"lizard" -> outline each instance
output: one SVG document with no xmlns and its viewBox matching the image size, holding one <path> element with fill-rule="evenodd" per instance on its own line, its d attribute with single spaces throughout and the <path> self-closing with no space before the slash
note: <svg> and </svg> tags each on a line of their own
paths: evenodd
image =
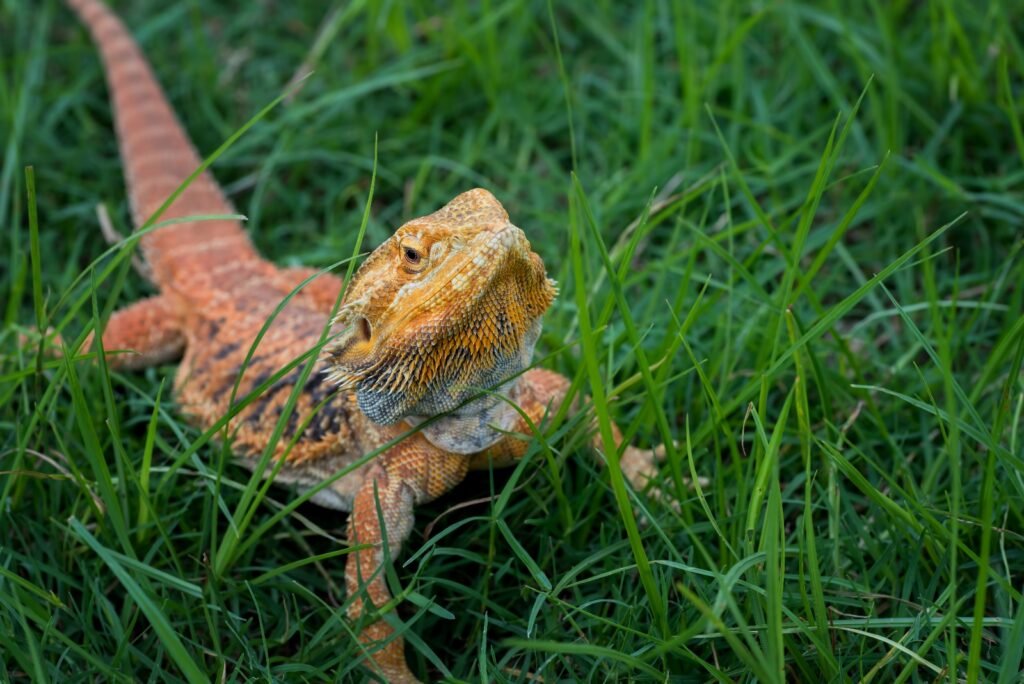
<svg viewBox="0 0 1024 684">
<path fill-rule="evenodd" d="M 275 481 L 308 490 L 382 448 L 381 452 L 312 496 L 316 503 L 348 513 L 348 542 L 357 549 L 347 556 L 345 574 L 349 619 L 364 625 L 358 635 L 368 670 L 389 682 L 418 682 L 406 663 L 403 640 L 378 613 L 392 600 L 381 566 L 398 556 L 412 529 L 415 507 L 448 492 L 472 470 L 513 465 L 528 451 L 527 436 L 566 400 L 572 382 L 556 372 L 530 366 L 543 315 L 557 294 L 543 262 L 492 192 L 479 188 L 466 191 L 435 212 L 404 223 L 363 261 L 346 288 L 342 278 L 310 268 L 279 268 L 259 255 L 238 219 L 188 220 L 201 215 L 234 215 L 234 207 L 208 170 L 201 172 L 159 216 L 177 221 L 150 231 L 138 238 L 146 271 L 159 293 L 113 312 L 101 333 L 102 350 L 132 350 L 104 357 L 113 370 L 134 370 L 178 360 L 174 386 L 178 409 L 199 429 L 208 429 L 232 409 L 232 398 L 255 390 L 294 359 L 312 350 L 325 331 L 331 335 L 304 382 L 275 453 Z M 104 67 L 133 222 L 138 229 L 202 163 L 141 50 L 121 20 L 99 0 L 66 0 L 90 32 Z M 254 468 L 302 375 L 300 366 L 286 373 L 236 415 L 230 425 L 232 453 L 243 466 Z M 617 427 L 613 432 L 625 478 L 639 491 L 653 478 L 664 450 L 626 446 Z M 266 330 L 247 362 L 247 356 L 265 326 Z"/>
</svg>

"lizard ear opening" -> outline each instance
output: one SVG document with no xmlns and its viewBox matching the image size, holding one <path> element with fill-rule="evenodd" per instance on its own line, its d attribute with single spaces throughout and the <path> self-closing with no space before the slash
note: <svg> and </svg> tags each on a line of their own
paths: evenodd
<svg viewBox="0 0 1024 684">
<path fill-rule="evenodd" d="M 372 327 L 368 319 L 364 316 L 358 316 L 355 322 L 355 330 L 357 337 L 357 341 L 363 343 L 369 343 L 372 337 Z"/>
<path fill-rule="evenodd" d="M 344 307 L 336 317 L 332 325 L 332 331 L 337 337 L 326 345 L 323 352 L 325 358 L 330 366 L 330 373 L 333 379 L 341 387 L 351 389 L 359 380 L 372 352 L 374 327 L 364 314 L 357 314 Z"/>
</svg>

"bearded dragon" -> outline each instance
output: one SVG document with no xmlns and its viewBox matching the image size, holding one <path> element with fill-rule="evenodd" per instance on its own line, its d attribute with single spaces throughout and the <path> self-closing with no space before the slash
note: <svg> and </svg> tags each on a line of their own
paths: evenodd
<svg viewBox="0 0 1024 684">
<path fill-rule="evenodd" d="M 348 542 L 360 548 L 347 557 L 345 575 L 351 620 L 374 614 L 392 600 L 382 572 L 385 538 L 389 558 L 397 558 L 412 528 L 414 507 L 448 492 L 471 470 L 515 464 L 529 444 L 514 434 L 527 434 L 564 401 L 571 382 L 557 373 L 529 367 L 543 315 L 557 293 L 541 259 L 495 197 L 485 189 L 468 190 L 432 214 L 408 221 L 369 255 L 354 276 L 333 319 L 344 281 L 328 273 L 311 281 L 281 308 L 282 302 L 317 270 L 278 268 L 259 255 L 238 220 L 186 220 L 193 216 L 234 214 L 234 208 L 208 171 L 198 175 L 159 217 L 179 221 L 140 236 L 145 265 L 159 293 L 113 313 L 102 334 L 102 349 L 134 351 L 106 357 L 112 369 L 137 369 L 181 358 L 174 385 L 178 407 L 199 429 L 208 429 L 231 410 L 232 399 L 258 388 L 291 361 L 312 349 L 328 326 L 331 337 L 303 385 L 274 457 L 282 459 L 275 480 L 308 490 L 407 433 L 411 434 L 316 494 L 315 502 L 349 513 Z M 93 35 L 104 65 L 134 224 L 140 227 L 202 163 L 176 117 L 142 53 L 121 21 L 98 0 L 67 0 Z M 242 464 L 253 467 L 268 443 L 303 368 L 286 373 L 232 419 L 232 450 Z M 392 683 L 417 681 L 404 660 L 403 641 L 380 616 L 359 632 L 367 668 Z M 658 452 L 625 446 L 619 462 L 629 482 L 640 490 L 654 473 Z M 266 322 L 273 318 L 246 364 L 246 358 Z"/>
</svg>

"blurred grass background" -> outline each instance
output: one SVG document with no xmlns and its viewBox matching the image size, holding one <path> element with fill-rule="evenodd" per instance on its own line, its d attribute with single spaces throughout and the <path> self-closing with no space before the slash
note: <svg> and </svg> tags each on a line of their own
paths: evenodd
<svg viewBox="0 0 1024 684">
<path fill-rule="evenodd" d="M 448 3 L 201 3 L 114 3 L 140 42 L 198 148 L 208 154 L 283 90 L 303 60 L 316 68 L 299 95 L 258 122 L 214 167 L 263 252 L 283 264 L 330 265 L 351 253 L 368 192 L 377 137 L 378 174 L 366 244 L 376 246 L 399 224 L 476 185 L 493 190 L 545 260 L 562 293 L 547 317 L 537 358 L 572 377 L 593 399 L 599 428 L 616 419 L 639 445 L 678 439 L 661 483 L 678 507 L 625 493 L 620 480 L 588 458 L 581 419 L 557 426 L 514 473 L 476 474 L 452 494 L 423 508 L 397 577 L 413 669 L 427 679 L 654 681 L 1019 681 L 1024 644 L 1024 303 L 1024 47 L 1024 2 L 844 2 Z M 88 35 L 59 2 L 0 1 L 0 123 L 8 133 L 0 173 L 0 301 L 5 308 L 0 350 L 0 680 L 336 680 L 362 677 L 342 585 L 344 516 L 309 505 L 269 526 L 289 491 L 275 488 L 257 511 L 244 552 L 219 576 L 209 563 L 249 475 L 180 419 L 170 395 L 171 366 L 122 376 L 91 363 L 45 362 L 16 342 L 40 320 L 75 338 L 110 310 L 150 292 L 122 255 L 106 279 L 80 274 L 105 252 L 94 209 L 103 202 L 123 232 L 129 224 L 106 87 Z M 31 210 L 38 210 L 37 273 L 31 258 Z M 34 166 L 35 200 L 30 202 L 24 167 Z M 695 490 L 682 482 L 695 474 L 710 480 Z"/>
</svg>

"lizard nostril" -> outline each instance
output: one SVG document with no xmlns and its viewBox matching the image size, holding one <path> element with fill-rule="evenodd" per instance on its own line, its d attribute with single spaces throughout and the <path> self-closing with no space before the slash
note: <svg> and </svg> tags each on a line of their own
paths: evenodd
<svg viewBox="0 0 1024 684">
<path fill-rule="evenodd" d="M 367 318 L 363 316 L 359 316 L 356 322 L 356 329 L 360 342 L 366 342 L 370 341 L 372 334 L 372 328 Z"/>
</svg>

